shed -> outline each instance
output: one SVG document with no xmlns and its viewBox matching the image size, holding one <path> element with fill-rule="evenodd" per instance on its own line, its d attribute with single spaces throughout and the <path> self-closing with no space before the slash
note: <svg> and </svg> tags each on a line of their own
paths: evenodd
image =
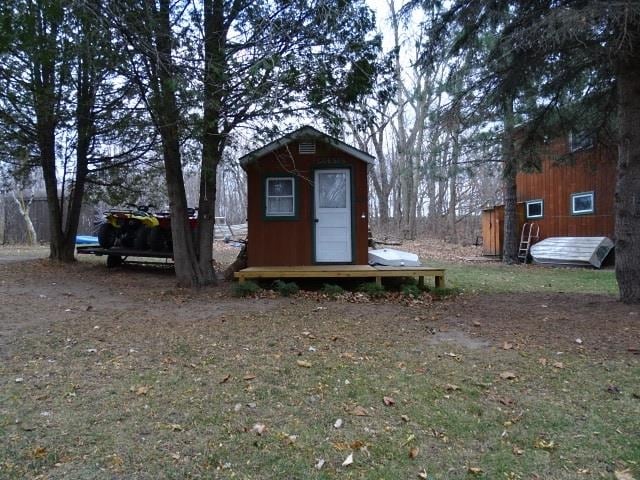
<svg viewBox="0 0 640 480">
<path fill-rule="evenodd" d="M 332 264 L 366 265 L 368 246 L 368 166 L 374 162 L 374 157 L 310 126 L 304 126 L 240 158 L 240 164 L 247 173 L 248 203 L 247 265 L 251 267 L 274 266 L 298 266 Z"/>
</svg>

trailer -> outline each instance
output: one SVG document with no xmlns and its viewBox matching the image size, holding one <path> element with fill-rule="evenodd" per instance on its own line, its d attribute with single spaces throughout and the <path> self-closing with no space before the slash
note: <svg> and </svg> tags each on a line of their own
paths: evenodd
<svg viewBox="0 0 640 480">
<path fill-rule="evenodd" d="M 94 245 L 80 245 L 76 247 L 77 254 L 84 255 L 107 256 L 106 264 L 108 268 L 116 267 L 125 263 L 150 264 L 148 263 L 173 265 L 173 251 L 160 251 L 142 250 L 127 248 L 112 247 L 107 249 Z M 164 263 L 141 260 L 147 258 L 156 258 L 165 259 Z"/>
</svg>

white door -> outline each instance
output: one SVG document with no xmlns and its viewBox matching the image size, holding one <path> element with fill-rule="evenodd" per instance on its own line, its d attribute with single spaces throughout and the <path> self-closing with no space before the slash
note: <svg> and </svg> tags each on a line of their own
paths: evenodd
<svg viewBox="0 0 640 480">
<path fill-rule="evenodd" d="M 314 179 L 315 231 L 315 262 L 352 262 L 352 257 L 350 173 L 350 169 L 332 169 L 328 170 L 316 170 Z"/>
</svg>

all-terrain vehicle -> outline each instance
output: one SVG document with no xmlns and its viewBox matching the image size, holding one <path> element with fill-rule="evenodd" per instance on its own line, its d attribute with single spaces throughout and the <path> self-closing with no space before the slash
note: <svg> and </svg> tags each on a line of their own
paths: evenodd
<svg viewBox="0 0 640 480">
<path fill-rule="evenodd" d="M 143 205 L 127 204 L 128 209 L 113 209 L 109 210 L 104 213 L 104 222 L 98 227 L 98 241 L 100 246 L 106 249 L 114 247 L 127 248 L 131 248 L 141 250 L 145 250 L 149 248 L 149 237 L 151 232 L 159 227 L 160 223 L 158 217 L 148 211 L 154 206 L 150 205 Z"/>
</svg>

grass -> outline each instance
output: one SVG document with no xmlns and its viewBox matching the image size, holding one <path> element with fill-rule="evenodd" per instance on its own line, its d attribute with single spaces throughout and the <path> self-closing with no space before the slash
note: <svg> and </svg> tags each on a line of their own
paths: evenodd
<svg viewBox="0 0 640 480">
<path fill-rule="evenodd" d="M 579 472 L 588 470 L 594 478 L 611 478 L 610 470 L 628 468 L 639 474 L 640 442 L 634 441 L 640 428 L 640 400 L 636 399 L 639 362 L 600 360 L 572 353 L 562 355 L 563 368 L 553 367 L 557 352 L 471 349 L 444 343 L 426 347 L 423 327 L 409 322 L 396 329 L 377 332 L 368 321 L 335 318 L 335 313 L 304 303 L 269 313 L 226 315 L 224 324 L 216 320 L 181 330 L 160 321 L 154 328 L 108 322 L 96 332 L 81 321 L 54 326 L 47 335 L 21 339 L 19 352 L 0 366 L 3 387 L 0 391 L 0 476 L 6 479 L 45 478 L 229 478 L 262 479 L 297 478 L 326 479 L 332 478 L 375 479 L 416 478 L 424 470 L 431 479 L 512 478 L 583 479 Z M 261 436 L 252 431 L 257 423 L 267 427 Z M 515 379 L 501 379 L 501 372 L 514 371 Z M 354 456 L 353 466 L 341 466 L 351 452 Z M 319 458 L 326 462 L 320 471 L 314 467 Z M 469 468 L 480 468 L 483 473 L 471 476 Z M 411 448 L 418 448 L 415 460 L 408 457 Z M 343 428 L 333 428 L 338 418 L 343 419 Z M 606 391 L 614 383 L 621 393 Z M 384 405 L 384 397 L 392 397 L 393 405 Z M 543 365 L 538 359 L 542 356 L 550 360 Z M 87 349 L 97 344 L 97 353 Z"/>
<path fill-rule="evenodd" d="M 441 263 L 429 262 L 427 265 L 446 269 L 446 276 L 447 286 L 460 288 L 466 292 L 477 293 L 556 292 L 570 293 L 618 295 L 618 289 L 615 277 L 615 273 L 612 269 L 597 270 L 585 268 L 573 268 L 524 265 L 517 265 L 509 266 L 497 263 L 466 264 L 456 263 Z"/>
<path fill-rule="evenodd" d="M 613 472 L 628 469 L 633 478 L 640 478 L 640 398 L 638 357 L 624 351 L 609 355 L 586 348 L 559 352 L 550 335 L 548 345 L 501 349 L 500 344 L 477 347 L 473 343 L 441 344 L 433 333 L 449 317 L 462 322 L 453 309 L 457 302 L 472 302 L 470 295 L 414 308 L 380 303 L 353 305 L 338 301 L 322 302 L 296 297 L 251 310 L 252 300 L 218 299 L 218 303 L 236 302 L 222 312 L 193 294 L 174 291 L 153 300 L 162 303 L 154 314 L 144 294 L 134 316 L 118 304 L 89 311 L 10 339 L 10 354 L 0 351 L 0 478 L 165 479 L 383 479 L 416 478 L 424 472 L 428 479 L 614 479 Z M 616 293 L 613 272 L 579 269 L 446 264 L 448 289 L 485 293 L 519 292 Z M 353 465 L 341 465 L 351 453 Z M 479 330 L 494 319 L 481 319 Z M 510 371 L 514 378 L 500 377 Z M 342 418 L 342 428 L 333 427 Z"/>
</svg>

